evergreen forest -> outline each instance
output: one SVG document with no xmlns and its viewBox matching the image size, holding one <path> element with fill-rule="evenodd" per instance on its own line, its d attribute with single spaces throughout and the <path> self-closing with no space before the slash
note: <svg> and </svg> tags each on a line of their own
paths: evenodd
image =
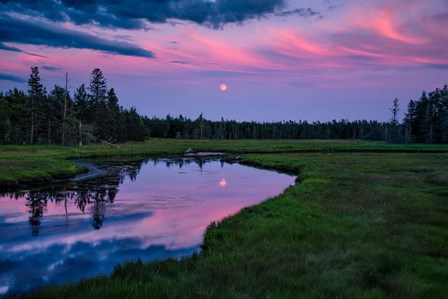
<svg viewBox="0 0 448 299">
<path fill-rule="evenodd" d="M 165 118 L 149 117 L 138 114 L 135 107 L 128 109 L 122 107 L 113 88 L 108 88 L 106 78 L 98 67 L 91 72 L 89 85 L 83 84 L 74 90 L 72 95 L 68 89 L 68 74 L 65 86 L 55 86 L 49 93 L 42 84 L 38 67 L 32 67 L 27 92 L 16 88 L 5 93 L 0 93 L 0 144 L 45 144 L 78 145 L 94 142 L 101 142 L 110 144 L 128 141 L 142 141 L 150 137 L 188 139 L 361 139 L 385 141 L 395 143 L 418 143 L 435 144 L 448 143 L 448 86 L 429 92 L 423 92 L 418 100 L 410 100 L 403 120 L 399 120 L 400 110 L 398 99 L 393 100 L 389 113 L 391 118 L 387 123 L 373 120 L 335 120 L 326 122 L 288 121 L 271 122 L 237 121 L 222 118 L 218 121 L 206 120 L 201 113 L 195 120 L 180 115 L 175 117 L 168 114 Z"/>
</svg>

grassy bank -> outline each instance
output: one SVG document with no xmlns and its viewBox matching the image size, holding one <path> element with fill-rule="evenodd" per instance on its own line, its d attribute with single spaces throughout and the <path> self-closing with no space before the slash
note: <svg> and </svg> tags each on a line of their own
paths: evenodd
<svg viewBox="0 0 448 299">
<path fill-rule="evenodd" d="M 73 159 L 106 156 L 180 154 L 188 148 L 192 148 L 196 151 L 223 151 L 229 153 L 289 153 L 322 152 L 398 152 L 428 153 L 448 152 L 448 145 L 412 145 L 390 144 L 383 142 L 377 142 L 354 140 L 185 140 L 163 139 L 151 139 L 146 142 L 121 144 L 119 148 L 110 147 L 97 144 L 78 147 L 48 146 L 0 146 L 0 188 L 12 188 L 31 182 L 49 181 L 55 178 L 70 177 L 84 170 L 66 159 Z"/>
<path fill-rule="evenodd" d="M 269 154 L 254 153 L 245 155 L 244 163 L 299 172 L 298 184 L 287 189 L 282 195 L 250 208 L 209 227 L 205 236 L 203 253 L 181 260 L 168 260 L 148 264 L 136 263 L 118 266 L 111 277 L 99 277 L 68 286 L 47 289 L 28 295 L 32 298 L 250 298 L 258 297 L 287 298 L 446 298 L 448 291 L 448 155 L 444 153 L 329 153 L 304 153 L 299 151 L 312 145 L 299 142 L 223 143 L 197 142 L 184 141 L 178 144 L 173 140 L 168 150 L 182 150 L 187 146 L 199 150 L 225 150 L 226 146 L 256 152 L 277 152 Z M 334 142 L 331 147 L 369 148 L 367 143 L 344 143 Z M 370 144 L 376 151 L 380 148 L 391 149 L 388 144 Z M 159 142 L 162 150 L 162 141 L 151 140 L 153 145 Z M 71 153 L 61 153 L 65 157 L 72 157 Z M 289 148 L 282 153 L 281 146 Z M 290 152 L 290 145 L 296 152 Z"/>
</svg>

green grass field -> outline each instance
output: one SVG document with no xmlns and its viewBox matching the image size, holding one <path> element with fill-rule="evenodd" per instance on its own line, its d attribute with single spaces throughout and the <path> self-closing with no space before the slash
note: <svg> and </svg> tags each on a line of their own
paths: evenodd
<svg viewBox="0 0 448 299">
<path fill-rule="evenodd" d="M 413 145 L 391 144 L 383 142 L 378 142 L 355 140 L 186 140 L 164 139 L 151 139 L 146 142 L 121 144 L 119 148 L 110 147 L 97 144 L 78 147 L 52 146 L 0 146 L 0 188 L 13 188 L 21 184 L 32 182 L 38 182 L 49 181 L 55 178 L 71 177 L 84 170 L 66 159 L 112 156 L 157 155 L 170 154 L 179 154 L 189 148 L 198 151 L 220 151 L 237 154 L 248 153 L 286 153 L 321 152 L 398 152 L 429 153 L 448 152 L 448 145 Z"/>
<path fill-rule="evenodd" d="M 65 173 L 59 165 L 70 168 L 71 163 L 63 159 L 70 158 L 109 155 L 152 155 L 181 152 L 188 147 L 198 150 L 212 150 L 243 154 L 243 163 L 292 172 L 298 175 L 297 183 L 282 194 L 259 205 L 247 208 L 217 224 L 211 224 L 206 233 L 202 253 L 180 260 L 167 260 L 146 264 L 138 262 L 117 266 L 112 276 L 94 278 L 72 285 L 47 289 L 27 295 L 32 298 L 358 298 L 448 298 L 448 146 L 393 145 L 377 142 L 347 141 L 183 141 L 153 139 L 146 143 L 122 145 L 119 150 L 92 146 L 80 148 L 48 147 L 0 147 L 0 164 L 17 163 L 6 175 L 2 170 L 2 176 L 21 182 L 21 174 L 28 171 L 27 178 L 39 177 L 40 161 L 54 166 L 52 175 Z M 26 161 L 35 161 L 36 170 L 28 170 Z"/>
</svg>

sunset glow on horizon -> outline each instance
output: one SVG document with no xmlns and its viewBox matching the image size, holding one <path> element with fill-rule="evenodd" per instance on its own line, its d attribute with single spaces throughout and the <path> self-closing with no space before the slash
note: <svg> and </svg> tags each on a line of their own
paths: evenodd
<svg viewBox="0 0 448 299">
<path fill-rule="evenodd" d="M 448 27 L 448 2 L 443 0 L 425 1 L 356 1 L 352 0 L 310 1 L 263 0 L 254 5 L 252 1 L 239 1 L 236 5 L 232 0 L 196 1 L 203 9 L 189 6 L 188 1 L 182 0 L 140 2 L 136 1 L 72 6 L 66 1 L 38 0 L 34 5 L 5 0 L 1 3 L 0 24 L 0 91 L 4 92 L 15 87 L 26 91 L 31 66 L 39 66 L 43 83 L 49 92 L 56 85 L 63 85 L 65 72 L 69 73 L 71 92 L 82 83 L 88 83 L 90 72 L 99 67 L 105 74 L 109 86 L 114 88 L 122 105 L 126 107 L 135 106 L 140 113 L 150 116 L 181 115 L 195 118 L 202 112 L 207 119 L 228 119 L 265 121 L 294 120 L 370 119 L 387 120 L 392 100 L 398 97 L 403 112 L 410 98 L 418 98 L 423 90 L 432 90 L 448 83 L 448 37 L 445 32 Z M 221 101 L 216 89 L 218 83 L 221 92 L 232 86 L 232 92 L 226 95 L 226 101 Z M 128 14 L 128 7 L 132 7 L 136 14 Z"/>
</svg>

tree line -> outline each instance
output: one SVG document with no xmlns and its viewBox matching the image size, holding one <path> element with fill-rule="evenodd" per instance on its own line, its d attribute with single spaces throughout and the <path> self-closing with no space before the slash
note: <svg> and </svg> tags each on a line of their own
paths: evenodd
<svg viewBox="0 0 448 299">
<path fill-rule="evenodd" d="M 202 114 L 195 120 L 181 116 L 175 117 L 168 115 L 164 118 L 145 118 L 144 122 L 149 129 L 152 137 L 169 138 L 196 139 L 359 139 L 384 140 L 385 136 L 385 128 L 386 124 L 376 121 L 352 121 L 345 120 L 326 122 L 289 121 L 269 122 L 238 122 L 234 120 L 227 120 L 213 121 L 205 119 Z"/>
<path fill-rule="evenodd" d="M 420 98 L 416 101 L 412 100 L 408 104 L 405 118 L 401 126 L 402 140 L 398 140 L 408 143 L 412 142 L 432 144 L 433 143 L 448 143 L 448 88 L 446 84 L 442 89 L 437 89 L 429 93 L 423 92 Z"/>
<path fill-rule="evenodd" d="M 390 112 L 390 120 L 386 122 L 359 120 L 355 121 L 341 120 L 322 122 L 292 121 L 264 122 L 225 120 L 214 121 L 205 119 L 202 113 L 195 119 L 182 116 L 174 117 L 168 114 L 165 118 L 140 116 L 135 108 L 125 109 L 119 105 L 118 99 L 113 88 L 108 89 L 106 80 L 100 68 L 92 70 L 88 87 L 83 84 L 75 90 L 72 97 L 67 87 L 68 77 L 64 87 L 57 86 L 48 94 L 40 81 L 39 71 L 37 67 L 32 67 L 28 84 L 29 90 L 25 92 L 15 89 L 4 94 L 0 92 L 0 144 L 54 144 L 71 145 L 102 141 L 111 143 L 129 141 L 142 141 L 149 137 L 189 139 L 360 139 L 384 141 L 398 143 L 448 143 L 448 86 L 428 93 L 423 92 L 419 100 L 410 100 L 403 121 L 399 120 L 400 107 L 397 99 L 394 100 Z"/>
<path fill-rule="evenodd" d="M 52 144 L 73 145 L 101 141 L 105 142 L 144 141 L 149 135 L 143 121 L 143 117 L 138 114 L 135 108 L 125 109 L 119 105 L 117 97 L 113 88 L 108 89 L 106 79 L 100 69 L 93 69 L 88 87 L 83 84 L 76 89 L 72 97 L 68 89 L 68 75 L 66 74 L 65 86 L 55 85 L 54 89 L 48 93 L 42 84 L 38 67 L 32 67 L 30 77 L 28 81 L 28 91 L 24 92 L 16 88 L 5 93 L 0 93 L 0 143 L 7 144 Z"/>
<path fill-rule="evenodd" d="M 215 139 L 360 139 L 382 141 L 397 143 L 425 143 L 429 144 L 448 143 L 448 88 L 446 84 L 442 89 L 437 89 L 429 93 L 423 92 L 421 97 L 417 100 L 410 100 L 404 118 L 400 123 L 399 116 L 400 109 L 398 99 L 394 99 L 390 112 L 390 120 L 385 122 L 361 120 L 353 121 L 344 120 L 323 122 L 318 121 L 310 123 L 306 121 L 254 122 L 239 122 L 232 120 L 209 121 L 203 118 L 202 114 L 195 120 L 181 116 L 175 117 L 168 115 L 164 118 L 144 118 L 144 122 L 153 137 L 170 138 Z"/>
</svg>

